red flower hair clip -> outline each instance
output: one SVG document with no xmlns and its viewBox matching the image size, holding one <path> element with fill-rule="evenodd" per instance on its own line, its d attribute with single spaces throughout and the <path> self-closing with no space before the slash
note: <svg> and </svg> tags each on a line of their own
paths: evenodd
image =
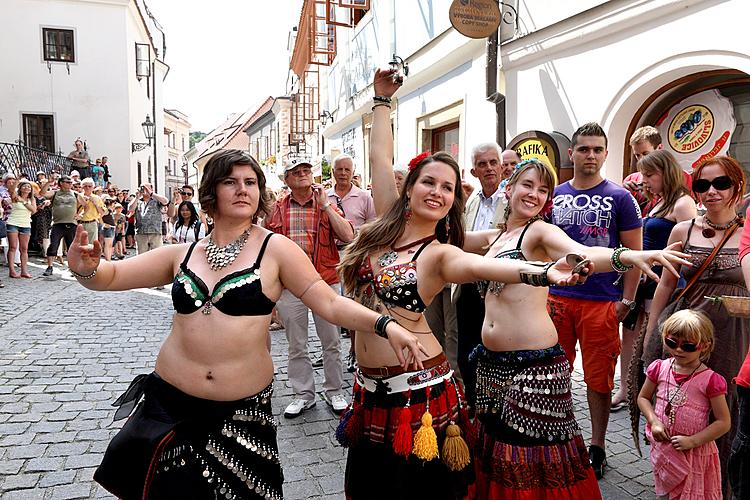
<svg viewBox="0 0 750 500">
<path fill-rule="evenodd" d="M 414 158 L 408 163 L 409 168 L 409 172 L 410 171 L 417 167 L 416 166 L 426 158 L 431 155 L 431 151 L 426 151 L 421 153 Z"/>
</svg>

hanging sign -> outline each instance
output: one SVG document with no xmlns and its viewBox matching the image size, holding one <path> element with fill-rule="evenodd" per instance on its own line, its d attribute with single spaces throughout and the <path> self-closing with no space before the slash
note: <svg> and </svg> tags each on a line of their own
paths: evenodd
<svg viewBox="0 0 750 500">
<path fill-rule="evenodd" d="M 657 125 L 666 146 L 675 156 L 683 170 L 690 172 L 701 160 L 727 154 L 732 134 L 736 125 L 732 102 L 713 89 L 692 95 L 673 106 Z"/>
<path fill-rule="evenodd" d="M 450 22 L 457 31 L 467 37 L 476 39 L 487 38 L 497 31 L 500 23 L 501 13 L 496 0 L 453 0 L 449 10 L 449 14 Z"/>
</svg>

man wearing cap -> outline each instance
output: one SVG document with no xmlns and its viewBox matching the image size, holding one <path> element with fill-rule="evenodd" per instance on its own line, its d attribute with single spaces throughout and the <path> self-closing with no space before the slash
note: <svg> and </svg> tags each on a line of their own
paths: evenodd
<svg viewBox="0 0 750 500">
<path fill-rule="evenodd" d="M 307 160 L 296 160 L 285 165 L 284 180 L 290 189 L 290 193 L 277 199 L 266 222 L 266 227 L 289 238 L 305 251 L 322 278 L 335 292 L 340 293 L 339 278 L 336 271 L 339 257 L 336 241 L 349 242 L 354 238 L 353 226 L 329 200 L 323 187 L 313 183 L 312 166 Z M 288 375 L 294 394 L 293 402 L 285 409 L 284 415 L 288 418 L 296 417 L 315 405 L 315 386 L 313 369 L 308 350 L 308 322 L 309 310 L 303 302 L 285 290 L 277 304 L 280 317 L 285 327 L 289 346 Z M 343 394 L 343 371 L 340 353 L 341 342 L 337 327 L 313 313 L 317 333 L 323 350 L 324 384 L 324 398 L 336 413 L 341 413 L 349 404 Z"/>
<path fill-rule="evenodd" d="M 51 201 L 52 223 L 50 242 L 46 252 L 47 269 L 43 272 L 43 276 L 52 276 L 53 272 L 52 262 L 58 252 L 60 241 L 64 240 L 67 247 L 71 246 L 75 236 L 77 224 L 76 217 L 78 206 L 86 203 L 84 197 L 72 190 L 72 180 L 70 176 L 64 174 L 58 181 L 59 187 L 57 191 L 51 192 L 49 183 L 44 186 L 41 195 Z"/>
</svg>

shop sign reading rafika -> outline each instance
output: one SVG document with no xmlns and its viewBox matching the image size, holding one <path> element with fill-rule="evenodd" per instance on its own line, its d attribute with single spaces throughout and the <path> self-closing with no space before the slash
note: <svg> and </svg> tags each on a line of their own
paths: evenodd
<svg viewBox="0 0 750 500">
<path fill-rule="evenodd" d="M 673 106 L 666 115 L 658 122 L 657 127 L 670 151 L 674 154 L 680 165 L 685 171 L 690 172 L 702 160 L 727 153 L 732 135 L 736 125 L 731 101 L 723 96 L 716 90 L 712 89 L 692 95 Z"/>
<path fill-rule="evenodd" d="M 454 0 L 451 5 L 449 11 L 449 16 L 452 26 L 459 32 L 465 36 L 476 39 L 487 38 L 497 31 L 500 22 L 501 14 L 496 0 Z"/>
</svg>

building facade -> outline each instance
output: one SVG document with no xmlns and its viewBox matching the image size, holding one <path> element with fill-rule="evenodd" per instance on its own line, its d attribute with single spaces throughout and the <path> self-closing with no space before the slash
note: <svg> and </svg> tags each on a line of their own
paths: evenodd
<svg viewBox="0 0 750 500">
<path fill-rule="evenodd" d="M 74 141 L 79 138 L 85 142 L 91 158 L 108 156 L 112 181 L 122 187 L 136 188 L 141 182 L 152 181 L 160 192 L 164 186 L 164 170 L 156 168 L 164 147 L 162 134 L 157 133 L 151 142 L 144 135 L 143 122 L 154 122 L 156 131 L 163 129 L 162 83 L 168 71 L 164 58 L 165 49 L 164 36 L 151 16 L 143 0 L 5 0 L 2 5 L 4 29 L 0 31 L 0 46 L 13 49 L 0 53 L 0 64 L 7 69 L 0 80 L 0 143 L 22 142 L 25 146 L 66 154 L 74 149 Z"/>
<path fill-rule="evenodd" d="M 184 185 L 188 183 L 188 170 L 185 155 L 189 149 L 190 123 L 186 115 L 175 109 L 164 109 L 164 149 L 163 158 L 165 174 L 165 189 L 163 194 L 171 199 L 173 193 Z"/>
</svg>

